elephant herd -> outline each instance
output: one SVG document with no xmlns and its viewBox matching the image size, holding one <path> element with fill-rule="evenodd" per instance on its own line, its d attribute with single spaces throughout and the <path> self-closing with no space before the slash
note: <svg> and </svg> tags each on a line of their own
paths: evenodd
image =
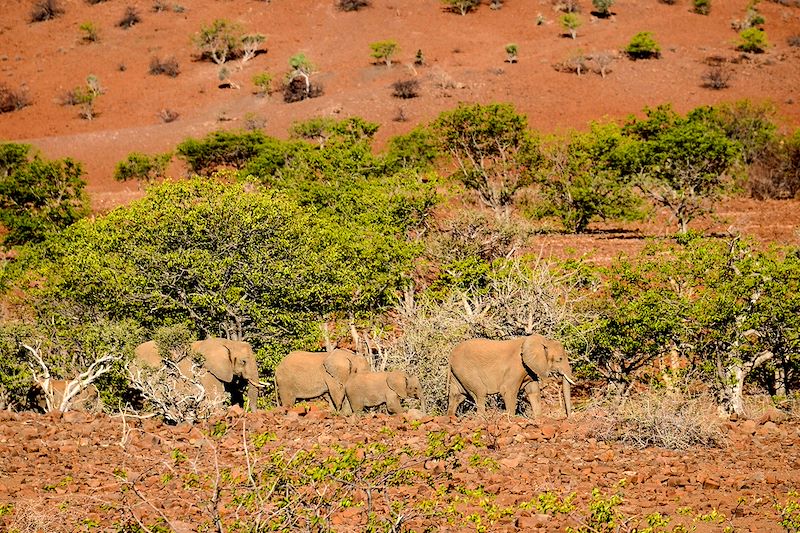
<svg viewBox="0 0 800 533">
<path fill-rule="evenodd" d="M 468 396 L 474 401 L 479 415 L 485 412 L 487 395 L 498 394 L 502 397 L 507 413 L 515 414 L 518 392 L 523 389 L 535 416 L 540 414 L 540 384 L 551 374 L 562 378 L 562 405 L 568 417 L 571 412 L 570 386 L 575 383 L 563 344 L 537 334 L 505 340 L 470 339 L 456 345 L 449 356 L 448 395 L 448 415 L 455 415 L 460 405 Z M 329 352 L 292 351 L 275 368 L 275 382 L 280 404 L 287 408 L 297 401 L 324 397 L 335 411 L 357 412 L 369 407 L 385 405 L 388 412 L 392 414 L 404 412 L 401 400 L 411 398 L 420 400 L 424 409 L 425 403 L 419 379 L 402 371 L 372 372 L 367 358 L 346 349 L 335 349 Z M 265 386 L 259 379 L 256 358 L 249 343 L 212 337 L 192 343 L 186 353 L 161 355 L 155 341 L 144 342 L 135 349 L 135 357 L 129 368 L 132 376 L 143 369 L 154 368 L 170 363 L 185 376 L 197 376 L 207 398 L 222 401 L 230 392 L 232 401 L 238 403 L 247 398 L 250 406 L 255 406 L 259 390 Z M 97 390 L 84 390 L 82 400 L 90 401 L 97 397 Z M 58 391 L 58 382 L 53 381 L 53 390 Z"/>
</svg>

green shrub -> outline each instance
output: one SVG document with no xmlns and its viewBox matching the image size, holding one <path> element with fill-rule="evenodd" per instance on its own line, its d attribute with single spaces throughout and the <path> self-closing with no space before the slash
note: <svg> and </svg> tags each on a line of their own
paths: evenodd
<svg viewBox="0 0 800 533">
<path fill-rule="evenodd" d="M 710 14 L 711 8 L 711 0 L 693 0 L 693 11 L 698 14 L 705 15 Z"/>
<path fill-rule="evenodd" d="M 517 63 L 518 53 L 518 47 L 515 43 L 511 43 L 505 46 L 505 51 L 507 55 L 506 62 L 513 63 Z"/>
<path fill-rule="evenodd" d="M 199 33 L 195 35 L 193 39 L 195 44 L 201 52 L 201 56 L 204 60 L 209 58 L 218 64 L 223 64 L 229 59 L 236 58 L 242 54 L 242 39 L 243 35 L 242 28 L 237 24 L 224 19 L 216 19 L 211 25 L 202 27 Z"/>
<path fill-rule="evenodd" d="M 98 30 L 96 26 L 93 22 L 84 22 L 79 26 L 79 30 L 83 33 L 82 37 L 82 41 L 87 43 L 96 42 L 99 40 L 99 35 Z"/>
<path fill-rule="evenodd" d="M 651 32 L 640 32 L 633 37 L 625 49 L 625 53 L 632 59 L 647 59 L 660 57 L 660 48 L 654 39 Z"/>
<path fill-rule="evenodd" d="M 267 72 L 262 72 L 253 76 L 252 81 L 258 91 L 257 94 L 263 96 L 272 94 L 273 90 L 273 75 Z"/>
<path fill-rule="evenodd" d="M 171 153 L 150 156 L 137 152 L 133 152 L 127 156 L 125 160 L 118 163 L 115 169 L 114 176 L 114 180 L 121 181 L 135 180 L 149 183 L 165 176 L 165 170 L 172 156 Z"/>
<path fill-rule="evenodd" d="M 745 52 L 758 53 L 762 53 L 770 46 L 767 40 L 766 33 L 763 29 L 753 27 L 742 30 L 739 34 L 739 42 L 736 48 Z"/>
<path fill-rule="evenodd" d="M 219 131 L 211 133 L 201 140 L 189 139 L 179 144 L 176 150 L 177 155 L 184 159 L 192 171 L 202 175 L 209 175 L 218 168 L 223 167 L 243 168 L 248 161 L 257 155 L 260 145 L 266 141 L 266 136 L 260 132 L 232 132 Z"/>
<path fill-rule="evenodd" d="M 573 12 L 563 14 L 560 18 L 560 22 L 563 28 L 568 31 L 571 38 L 574 39 L 577 37 L 577 28 L 581 26 L 582 22 L 577 14 Z"/>
<path fill-rule="evenodd" d="M 397 42 L 393 40 L 386 40 L 377 42 L 369 44 L 372 51 L 371 56 L 377 60 L 384 62 L 387 67 L 391 67 L 392 61 L 391 59 L 399 50 Z"/>
<path fill-rule="evenodd" d="M 599 17 L 607 17 L 611 15 L 611 8 L 613 5 L 615 0 L 592 0 L 592 3 Z"/>
<path fill-rule="evenodd" d="M 83 172 L 81 164 L 71 159 L 45 161 L 37 154 L 31 156 L 29 145 L 6 143 L 0 145 L 0 220 L 8 233 L 2 238 L 5 245 L 14 245 L 38 241 L 70 225 L 88 213 L 89 205 L 84 190 L 86 184 L 82 178 Z"/>
<path fill-rule="evenodd" d="M 480 0 L 441 0 L 444 5 L 446 10 L 453 12 L 459 13 L 463 16 L 476 9 L 480 4 Z"/>
</svg>

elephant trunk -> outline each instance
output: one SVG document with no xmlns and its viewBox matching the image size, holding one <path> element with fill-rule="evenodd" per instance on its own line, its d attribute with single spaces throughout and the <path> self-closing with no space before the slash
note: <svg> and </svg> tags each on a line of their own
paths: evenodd
<svg viewBox="0 0 800 533">
<path fill-rule="evenodd" d="M 574 381 L 567 376 L 563 374 L 562 383 L 563 402 L 567 419 L 571 416 L 572 407 L 571 402 L 571 383 L 574 384 Z"/>
<path fill-rule="evenodd" d="M 253 412 L 257 410 L 257 403 L 259 392 L 260 387 L 261 389 L 260 383 L 256 382 L 248 381 L 247 395 L 249 410 Z"/>
</svg>

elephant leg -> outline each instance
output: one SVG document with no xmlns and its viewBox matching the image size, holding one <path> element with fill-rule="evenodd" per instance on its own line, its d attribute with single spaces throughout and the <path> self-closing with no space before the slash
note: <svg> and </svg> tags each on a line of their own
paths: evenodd
<svg viewBox="0 0 800 533">
<path fill-rule="evenodd" d="M 504 390 L 501 394 L 505 405 L 505 409 L 508 414 L 512 416 L 516 414 L 517 400 L 519 388 L 513 390 L 511 388 Z"/>
<path fill-rule="evenodd" d="M 283 388 L 279 388 L 278 391 L 279 400 L 282 407 L 286 407 L 286 408 L 290 407 L 294 404 L 296 400 L 295 396 L 288 391 L 283 389 L 288 389 L 288 386 Z"/>
<path fill-rule="evenodd" d="M 247 398 L 248 408 L 250 411 L 254 411 L 257 409 L 257 405 L 259 393 L 258 388 L 253 385 L 248 383 L 247 388 Z"/>
<path fill-rule="evenodd" d="M 205 390 L 205 398 L 211 402 L 223 404 L 227 399 L 227 395 L 225 390 L 224 383 L 220 381 L 210 373 L 206 372 L 202 377 L 200 381 Z"/>
<path fill-rule="evenodd" d="M 326 384 L 328 389 L 328 393 L 330 397 L 330 401 L 332 402 L 332 408 L 337 411 L 341 410 L 341 408 L 344 398 L 345 392 L 344 385 L 332 378 L 326 380 Z"/>
<path fill-rule="evenodd" d="M 401 404 L 400 398 L 397 394 L 393 392 L 388 392 L 386 400 L 387 411 L 391 414 L 396 414 L 404 412 L 404 410 Z"/>
<path fill-rule="evenodd" d="M 484 390 L 480 391 L 473 391 L 472 395 L 475 401 L 478 416 L 479 415 L 484 415 L 486 411 L 486 402 L 488 394 Z"/>
<path fill-rule="evenodd" d="M 541 415 L 541 402 L 540 385 L 539 381 L 534 380 L 527 383 L 524 388 L 526 397 L 531 406 L 533 417 L 536 418 Z"/>
<path fill-rule="evenodd" d="M 458 406 L 467 398 L 460 384 L 451 373 L 448 400 L 448 416 L 455 416 Z"/>
</svg>

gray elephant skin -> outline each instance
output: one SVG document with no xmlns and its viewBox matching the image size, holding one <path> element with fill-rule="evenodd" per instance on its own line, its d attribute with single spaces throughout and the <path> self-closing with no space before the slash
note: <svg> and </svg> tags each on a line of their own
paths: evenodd
<svg viewBox="0 0 800 533">
<path fill-rule="evenodd" d="M 341 411 L 345 393 L 345 385 L 353 375 L 371 370 L 366 358 L 346 349 L 335 349 L 330 352 L 319 352 L 297 351 L 290 352 L 279 364 L 275 370 L 276 385 L 281 406 L 290 407 L 298 400 L 309 400 L 325 396 L 332 408 Z"/>
<path fill-rule="evenodd" d="M 519 390 L 525 384 L 525 393 L 535 416 L 541 414 L 540 385 L 550 374 L 562 377 L 562 404 L 568 418 L 571 413 L 570 385 L 575 383 L 563 343 L 535 334 L 528 336 L 505 340 L 471 339 L 458 344 L 450 354 L 448 414 L 455 415 L 458 407 L 468 395 L 474 400 L 479 414 L 484 414 L 487 395 L 499 393 L 503 399 L 508 414 L 515 414 Z"/>
<path fill-rule="evenodd" d="M 78 411 L 98 411 L 102 406 L 98 390 L 93 384 L 89 384 L 71 398 L 68 409 Z M 47 412 L 47 403 L 43 383 L 37 382 L 30 389 L 28 393 L 28 403 L 30 408 L 42 412 Z M 63 400 L 67 385 L 72 381 L 70 380 L 58 379 L 50 379 L 49 385 L 53 395 L 51 409 L 55 411 L 59 410 Z"/>
<path fill-rule="evenodd" d="M 242 387 L 246 386 L 246 395 L 251 410 L 255 410 L 257 403 L 259 389 L 263 387 L 259 380 L 257 362 L 251 345 L 247 342 L 211 337 L 204 340 L 196 341 L 190 344 L 191 350 L 203 356 L 203 368 L 207 371 L 200 377 L 200 382 L 204 389 L 207 398 L 220 400 L 227 398 L 226 385 L 237 393 L 235 386 L 242 382 Z M 155 341 L 148 341 L 135 348 L 135 361 L 159 369 L 163 363 Z M 192 358 L 186 355 L 177 364 L 179 370 L 187 377 L 191 377 Z M 235 395 L 231 399 L 236 403 L 242 399 Z"/>
<path fill-rule="evenodd" d="M 423 402 L 421 385 L 417 376 L 410 376 L 402 371 L 393 371 L 391 372 L 375 372 L 359 373 L 352 376 L 345 385 L 346 396 L 353 412 L 363 411 L 365 407 L 373 407 L 385 404 L 389 413 L 394 414 L 405 412 L 400 399 L 415 398 Z"/>
</svg>

